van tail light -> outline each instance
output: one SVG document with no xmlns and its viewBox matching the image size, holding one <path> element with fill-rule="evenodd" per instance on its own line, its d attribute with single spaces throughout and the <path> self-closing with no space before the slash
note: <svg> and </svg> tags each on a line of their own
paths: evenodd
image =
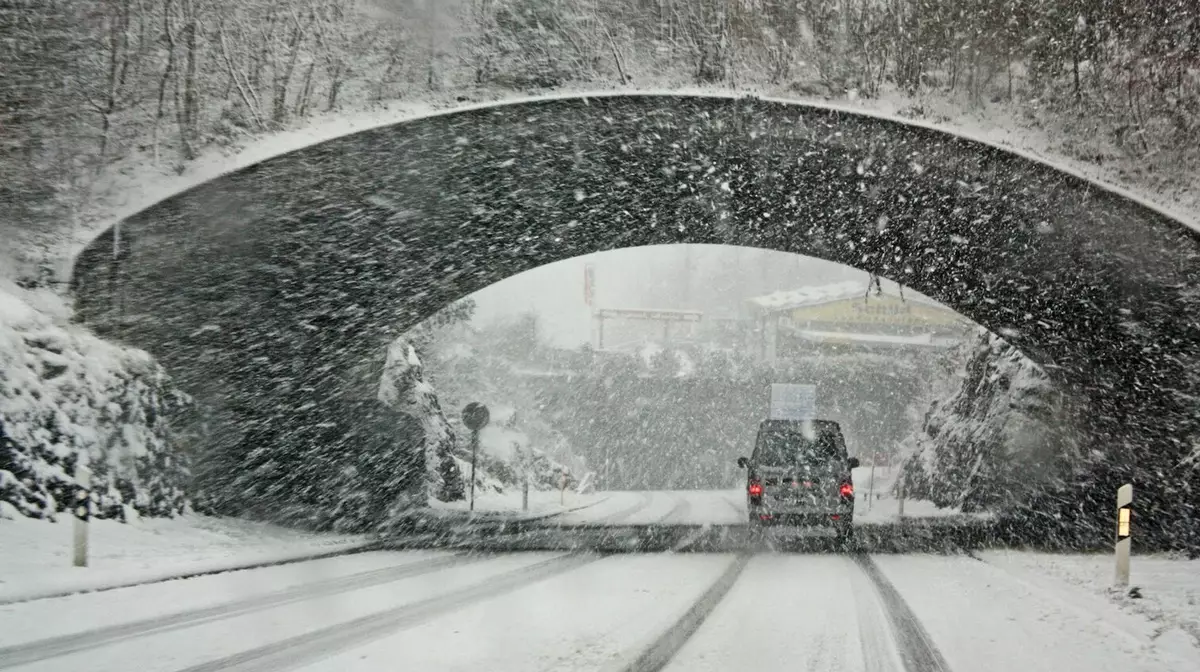
<svg viewBox="0 0 1200 672">
<path fill-rule="evenodd" d="M 751 481 L 748 486 L 748 492 L 749 496 L 754 497 L 761 497 L 763 490 L 762 484 L 757 481 Z"/>
<path fill-rule="evenodd" d="M 854 488 L 852 483 L 846 482 L 841 485 L 839 490 L 841 497 L 846 499 L 853 498 L 854 494 Z"/>
</svg>

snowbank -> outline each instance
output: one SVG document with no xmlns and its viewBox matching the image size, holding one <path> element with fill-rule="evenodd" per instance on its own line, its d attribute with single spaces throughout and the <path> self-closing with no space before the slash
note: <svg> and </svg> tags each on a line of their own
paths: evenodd
<svg viewBox="0 0 1200 672">
<path fill-rule="evenodd" d="M 523 447 L 529 445 L 529 438 L 524 432 L 501 425 L 491 424 L 480 431 L 480 449 L 495 458 L 508 462 L 516 462 L 520 458 Z"/>
<path fill-rule="evenodd" d="M 4 550 L 0 555 L 0 603 L 125 586 L 187 576 L 290 561 L 365 547 L 370 543 L 365 537 L 348 535 L 318 535 L 260 523 L 190 514 L 172 519 L 139 519 L 126 523 L 98 519 L 90 524 L 89 568 L 72 568 L 72 521 L 49 523 L 22 518 L 0 521 L 0 534 Z"/>
<path fill-rule="evenodd" d="M 610 498 L 608 493 L 596 493 L 580 494 L 569 489 L 564 493 L 554 490 L 529 490 L 529 510 L 522 510 L 522 493 L 520 488 L 510 488 L 499 490 L 492 488 L 481 488 L 477 486 L 474 509 L 477 513 L 490 515 L 503 514 L 514 520 L 543 518 L 590 508 Z M 464 512 L 469 510 L 469 501 L 463 500 L 454 502 L 431 502 L 432 508 L 449 511 Z M 467 464 L 463 474 L 470 474 L 470 468 Z"/>
<path fill-rule="evenodd" d="M 899 522 L 904 519 L 956 518 L 963 519 L 981 519 L 991 517 L 987 514 L 964 514 L 957 508 L 940 508 L 931 501 L 908 498 L 904 501 L 903 516 L 901 512 L 899 499 L 895 496 L 894 487 L 900 472 L 899 468 L 876 468 L 874 489 L 871 485 L 871 467 L 860 467 L 853 470 L 853 476 L 856 495 L 855 500 L 855 524 Z"/>
<path fill-rule="evenodd" d="M 1111 589 L 1114 572 L 1114 559 L 1110 554 L 1067 555 L 1011 551 L 988 551 L 977 554 L 980 558 L 1043 590 L 1064 593 L 1081 587 L 1099 601 L 1106 599 L 1128 612 L 1141 615 L 1150 621 L 1147 628 L 1149 636 L 1161 646 L 1168 646 L 1178 653 L 1185 653 L 1200 663 L 1200 560 L 1190 560 L 1168 555 L 1135 555 L 1131 560 L 1131 586 L 1136 586 L 1139 597 L 1130 597 L 1128 593 Z M 1096 613 L 1085 604 L 1083 608 Z"/>
<path fill-rule="evenodd" d="M 167 416 L 187 400 L 175 389 L 165 371 L 145 352 L 112 344 L 55 316 L 53 299 L 0 280 L 0 501 L 26 516 L 51 519 L 73 497 L 77 464 L 92 468 L 96 515 L 122 517 L 131 506 L 143 514 L 169 515 L 182 510 L 186 468 L 174 452 Z"/>
</svg>

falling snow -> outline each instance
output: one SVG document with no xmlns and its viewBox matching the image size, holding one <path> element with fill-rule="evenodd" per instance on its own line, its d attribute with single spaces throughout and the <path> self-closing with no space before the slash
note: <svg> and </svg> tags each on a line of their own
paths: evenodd
<svg viewBox="0 0 1200 672">
<path fill-rule="evenodd" d="M 901 0 L 885 3 L 537 0 L 385 2 L 374 0 L 144 0 L 134 3 L 21 3 L 9 8 L 0 103 L 0 579 L 0 659 L 20 669 L 258 670 L 491 669 L 891 669 L 1200 670 L 1200 202 L 1200 80 L 1197 76 L 1195 2 Z M 1133 560 L 1129 584 L 1112 573 L 1114 496 L 1121 485 L 1133 486 Z M 766 464 L 759 433 L 769 412 L 805 416 L 792 437 L 794 464 Z M 76 530 L 90 534 L 89 566 L 72 568 Z M 473 426 L 468 403 L 488 408 L 485 426 Z M 811 390 L 780 407 L 772 393 Z M 764 595 L 795 610 L 762 609 Z"/>
</svg>

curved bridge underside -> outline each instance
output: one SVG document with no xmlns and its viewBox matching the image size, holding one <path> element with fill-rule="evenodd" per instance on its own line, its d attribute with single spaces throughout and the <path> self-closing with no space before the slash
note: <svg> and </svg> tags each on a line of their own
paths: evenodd
<svg viewBox="0 0 1200 672">
<path fill-rule="evenodd" d="M 358 133 L 274 158 L 171 198 L 122 222 L 115 256 L 111 229 L 77 259 L 74 280 L 80 318 L 101 332 L 146 348 L 171 369 L 186 389 L 230 416 L 231 441 L 269 442 L 280 432 L 321 425 L 313 440 L 352 442 L 371 401 L 386 341 L 459 297 L 536 266 L 600 250 L 652 244 L 717 243 L 767 248 L 817 257 L 880 273 L 938 300 L 1015 343 L 1086 404 L 1086 436 L 1116 460 L 1134 447 L 1154 446 L 1163 467 L 1176 466 L 1194 426 L 1200 295 L 1200 235 L 1182 224 L 1099 186 L 996 148 L 901 122 L 794 104 L 747 99 L 647 95 L 557 99 L 467 110 Z"/>
</svg>

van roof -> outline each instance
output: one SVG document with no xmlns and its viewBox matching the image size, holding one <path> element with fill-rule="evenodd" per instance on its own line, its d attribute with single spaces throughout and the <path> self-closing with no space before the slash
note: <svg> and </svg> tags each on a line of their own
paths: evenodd
<svg viewBox="0 0 1200 672">
<path fill-rule="evenodd" d="M 764 419 L 760 424 L 760 428 L 774 426 L 798 426 L 803 424 L 807 421 L 800 420 L 780 419 Z M 814 426 L 830 429 L 830 428 L 840 430 L 840 425 L 835 421 L 829 420 L 813 419 L 811 421 Z"/>
</svg>

